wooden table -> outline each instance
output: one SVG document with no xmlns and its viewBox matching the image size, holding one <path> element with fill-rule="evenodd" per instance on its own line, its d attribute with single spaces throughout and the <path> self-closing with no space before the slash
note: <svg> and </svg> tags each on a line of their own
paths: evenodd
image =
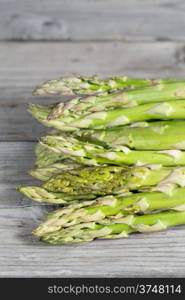
<svg viewBox="0 0 185 300">
<path fill-rule="evenodd" d="M 133 277 L 176 277 L 185 276 L 185 226 L 158 233 L 148 234 L 136 234 L 126 239 L 110 241 L 96 241 L 82 245 L 56 246 L 50 246 L 39 241 L 31 235 L 31 231 L 42 221 L 43 214 L 54 207 L 47 205 L 41 205 L 37 204 L 18 193 L 14 188 L 18 185 L 28 185 L 37 183 L 26 172 L 32 167 L 34 160 L 34 146 L 39 137 L 45 134 L 47 130 L 33 119 L 27 111 L 28 103 L 52 103 L 57 97 L 33 97 L 30 92 L 38 84 L 47 79 L 79 73 L 84 74 L 96 74 L 100 76 L 126 75 L 134 77 L 185 77 L 185 2 L 178 0 L 141 0 L 113 0 L 78 0 L 65 1 L 63 0 L 17 1 L 0 0 L 0 277 L 7 277 Z"/>
</svg>

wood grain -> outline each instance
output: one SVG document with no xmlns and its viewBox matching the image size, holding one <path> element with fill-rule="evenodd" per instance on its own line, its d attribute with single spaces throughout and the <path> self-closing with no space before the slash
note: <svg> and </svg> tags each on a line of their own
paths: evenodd
<svg viewBox="0 0 185 300">
<path fill-rule="evenodd" d="M 39 184 L 40 182 L 35 180 L 26 173 L 33 166 L 35 157 L 34 156 L 34 151 L 35 143 L 25 142 L 20 143 L 14 142 L 5 143 L 1 142 L 0 145 L 0 207 L 11 207 L 19 205 L 22 203 L 22 205 L 35 204 L 32 202 L 17 191 L 16 190 L 17 185 L 30 185 Z"/>
<path fill-rule="evenodd" d="M 0 60 L 1 64 L 0 73 L 0 88 L 4 90 L 4 96 L 9 98 L 9 88 L 14 89 L 16 99 L 20 94 L 22 90 L 22 98 L 30 97 L 31 90 L 34 86 L 39 84 L 44 80 L 61 76 L 65 76 L 75 74 L 84 74 L 89 75 L 96 74 L 100 76 L 120 76 L 126 75 L 134 77 L 183 77 L 185 73 L 185 44 L 173 42 L 153 42 L 149 43 L 143 42 L 137 42 L 133 43 L 116 41 L 114 42 L 46 42 L 45 43 L 39 42 L 35 43 L 31 42 L 24 43 L 12 42 L 7 43 L 3 42 L 0 43 Z M 29 94 L 25 93 L 29 87 Z"/>
<path fill-rule="evenodd" d="M 153 42 L 149 43 L 143 42 L 137 42 L 133 43 L 116 41 L 114 42 L 46 42 L 45 43 L 39 42 L 35 43 L 31 42 L 24 43 L 12 42 L 8 43 L 0 42 L 0 60 L 1 64 L 0 75 L 0 87 L 6 88 L 13 86 L 18 89 L 22 88 L 24 92 L 25 87 L 31 87 L 34 85 L 38 85 L 41 81 L 60 76 L 75 74 L 84 74 L 89 75 L 96 74 L 102 76 L 121 76 L 125 75 L 137 77 L 155 76 L 156 77 L 184 76 L 185 64 L 185 44 L 173 42 Z"/>
<path fill-rule="evenodd" d="M 28 107 L 27 105 L 17 105 L 13 106 L 2 106 L 0 110 L 0 127 L 1 125 L 0 140 L 3 141 L 22 141 L 26 140 L 31 141 L 38 140 L 41 136 L 45 135 L 47 131 L 46 127 L 43 126 L 36 121 L 27 111 Z"/>
<path fill-rule="evenodd" d="M 73 0 L 69 1 L 63 0 L 38 0 L 40 1 L 22 0 L 1 0 L 0 5 L 0 39 L 47 40 L 80 40 L 100 39 L 108 40 L 112 39 L 133 40 L 146 40 L 150 41 L 157 40 L 185 40 L 184 30 L 185 24 L 185 3 L 181 0 L 154 0 L 141 0 L 143 1 L 133 0 L 126 1 L 118 0 Z"/>
</svg>

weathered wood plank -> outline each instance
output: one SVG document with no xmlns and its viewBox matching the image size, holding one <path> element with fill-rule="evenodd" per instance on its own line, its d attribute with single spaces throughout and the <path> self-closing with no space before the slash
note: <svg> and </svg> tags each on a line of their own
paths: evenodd
<svg viewBox="0 0 185 300">
<path fill-rule="evenodd" d="M 58 43 L 54 42 L 20 43 L 16 42 L 8 43 L 3 43 L 0 43 L 0 60 L 1 64 L 0 75 L 0 87 L 7 88 L 11 86 L 18 88 L 32 87 L 43 80 L 57 76 L 61 76 L 81 73 L 90 75 L 95 74 L 102 76 L 117 76 L 125 74 L 131 76 L 164 76 L 180 76 L 184 75 L 185 66 L 184 59 L 184 43 L 178 43 L 168 42 L 144 43 L 138 42 L 134 43 L 114 42 L 78 42 L 74 43 L 64 42 Z"/>
<path fill-rule="evenodd" d="M 29 141 L 38 140 L 41 136 L 45 135 L 47 131 L 46 127 L 45 127 L 40 124 L 29 114 L 27 110 L 28 106 L 26 105 L 16 105 L 14 106 L 2 106 L 0 110 L 0 127 L 1 125 L 0 140 L 3 141 L 14 141 L 18 140 L 21 141 L 27 140 Z"/>
<path fill-rule="evenodd" d="M 129 277 L 184 277 L 185 273 L 184 246 L 184 227 L 175 228 L 164 232 L 148 234 L 135 234 L 126 239 L 112 240 L 96 241 L 82 245 L 50 246 L 39 241 L 35 238 L 31 236 L 31 231 L 40 223 L 43 212 L 47 211 L 46 207 L 12 207 L 12 209 L 0 209 L 0 239 L 2 242 L 0 248 L 0 277 L 66 277 Z"/>
<path fill-rule="evenodd" d="M 21 185 L 29 185 L 40 184 L 40 182 L 34 179 L 26 173 L 33 165 L 35 157 L 34 152 L 35 143 L 27 142 L 18 143 L 12 142 L 5 143 L 1 142 L 0 145 L 0 207 L 7 207 L 11 208 L 12 206 L 21 205 L 29 205 L 31 204 L 36 205 L 39 203 L 35 203 L 25 197 L 16 190 L 16 186 Z"/>
<path fill-rule="evenodd" d="M 16 42 L 8 43 L 0 42 L 0 60 L 1 64 L 0 73 L 0 88 L 6 89 L 7 97 L 9 87 L 15 87 L 16 97 L 22 88 L 23 97 L 26 98 L 25 89 L 29 87 L 31 93 L 31 88 L 42 81 L 54 77 L 81 73 L 89 75 L 96 74 L 102 76 L 114 76 L 125 75 L 138 77 L 147 76 L 158 76 L 162 77 L 177 76 L 179 77 L 184 76 L 185 71 L 185 43 L 162 42 L 149 43 L 141 42 L 131 43 L 130 42 L 78 42 L 74 43 L 64 42 L 58 43 L 54 42 L 20 43 Z"/>
<path fill-rule="evenodd" d="M 185 47 L 184 43 L 174 43 L 170 42 L 162 43 L 158 42 L 154 43 L 136 43 L 110 42 L 102 43 L 93 42 L 89 43 L 85 42 L 73 43 L 47 43 L 18 43 L 0 43 L 0 61 L 1 65 L 0 72 L 0 140 L 32 140 L 42 135 L 46 132 L 45 128 L 34 121 L 27 111 L 27 103 L 31 102 L 47 104 L 65 98 L 59 97 L 44 97 L 40 98 L 31 96 L 31 91 L 36 85 L 48 79 L 63 76 L 80 73 L 89 75 L 96 74 L 103 77 L 110 76 L 128 75 L 134 77 L 185 77 L 185 64 L 184 60 L 185 54 Z"/>
<path fill-rule="evenodd" d="M 20 0 L 13 1 L 11 0 L 1 0 L 0 7 L 0 39 L 21 39 L 28 40 L 32 39 L 37 40 L 44 39 L 62 40 L 71 39 L 75 40 L 84 39 L 121 39 L 134 40 L 143 39 L 147 40 L 166 39 L 185 40 L 184 32 L 185 22 L 185 6 L 182 0 L 174 0 L 141 0 L 143 1 L 133 0 L 126 1 L 118 0 L 93 0 L 89 1 L 83 0 L 73 0 L 69 1 L 63 0 L 41 0 L 37 2 Z"/>
<path fill-rule="evenodd" d="M 180 43 L 166 42 L 144 43 L 138 42 L 134 43 L 112 42 L 86 42 L 72 43 L 64 42 L 60 43 L 50 42 L 40 43 L 42 42 L 32 43 L 20 43 L 16 42 L 8 43 L 0 42 L 0 60 L 1 64 L 0 73 L 0 86 L 1 90 L 0 97 L 2 105 L 3 97 L 5 102 L 10 101 L 10 103 L 14 103 L 11 99 L 12 95 L 16 101 L 21 99 L 24 103 L 35 97 L 31 97 L 32 88 L 44 80 L 61 76 L 67 76 L 73 74 L 84 74 L 89 75 L 96 74 L 103 77 L 125 75 L 137 77 L 171 77 L 169 76 L 183 77 L 185 73 L 185 43 Z"/>
<path fill-rule="evenodd" d="M 33 165 L 35 157 L 34 150 L 36 143 L 28 142 L 4 142 L 6 143 L 1 142 L 0 145 L 0 187 L 7 186 L 9 186 L 14 187 L 20 183 L 20 181 L 24 184 L 28 183 L 32 177 L 26 174 L 28 169 Z"/>
</svg>

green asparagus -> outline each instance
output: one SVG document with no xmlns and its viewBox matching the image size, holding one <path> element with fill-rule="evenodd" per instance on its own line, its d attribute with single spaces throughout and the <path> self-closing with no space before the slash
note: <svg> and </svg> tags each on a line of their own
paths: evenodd
<svg viewBox="0 0 185 300">
<path fill-rule="evenodd" d="M 64 171 L 57 175 L 52 177 L 41 186 L 49 192 L 66 193 L 71 195 L 88 194 L 93 194 L 98 196 L 103 195 L 109 195 L 120 194 L 132 190 L 142 189 L 142 187 L 155 186 L 160 189 L 161 187 L 172 188 L 176 185 L 183 187 L 185 186 L 185 167 L 178 167 L 174 168 L 168 167 L 163 167 L 159 165 L 153 165 L 149 166 L 133 167 L 124 166 L 126 167 L 109 166 L 83 167 Z"/>
<path fill-rule="evenodd" d="M 38 105 L 33 105 L 30 107 L 30 111 L 35 118 L 46 126 L 55 128 L 64 131 L 74 131 L 80 128 L 88 128 L 101 129 L 110 128 L 135 122 L 152 120 L 156 119 L 157 120 L 185 119 L 185 100 L 178 100 L 169 102 L 157 103 L 145 104 L 134 107 L 116 109 L 112 109 L 107 111 L 102 111 L 80 116 L 74 114 L 70 116 L 63 116 L 56 118 L 52 119 L 48 117 L 51 112 L 51 109 L 46 110 L 46 108 Z"/>
<path fill-rule="evenodd" d="M 154 150 L 177 149 L 185 149 L 185 121 L 158 121 L 156 122 L 145 122 L 135 123 L 128 126 L 122 126 L 107 130 L 80 130 L 76 132 L 76 136 L 80 138 L 84 141 L 101 145 L 107 148 L 107 147 L 120 145 L 127 146 L 132 149 L 143 150 Z"/>
<path fill-rule="evenodd" d="M 107 92 L 112 92 L 120 89 L 131 88 L 135 88 L 139 87 L 139 88 L 147 86 L 154 86 L 160 83 L 170 82 L 177 81 L 176 79 L 172 80 L 171 79 L 163 80 L 150 80 L 136 79 L 125 77 L 127 76 L 121 77 L 111 77 L 107 79 L 102 80 L 97 77 L 93 77 L 81 76 L 79 75 L 74 77 L 67 77 L 50 80 L 42 84 L 33 91 L 34 95 L 57 94 L 70 95 L 79 94 L 83 95 L 84 94 L 102 93 Z"/>
<path fill-rule="evenodd" d="M 17 190 L 27 197 L 37 202 L 43 203 L 60 204 L 66 204 L 70 202 L 70 201 L 74 201 L 86 199 L 92 199 L 96 198 L 96 195 L 90 194 L 80 195 L 70 195 L 66 193 L 56 193 L 50 192 L 45 189 L 41 187 L 35 186 L 19 186 L 18 185 Z"/>
<path fill-rule="evenodd" d="M 60 163 L 56 163 L 49 165 L 45 167 L 36 168 L 29 171 L 29 174 L 34 177 L 42 181 L 46 181 L 47 180 L 53 176 L 59 174 L 64 171 L 73 169 L 78 168 L 82 166 L 83 165 L 79 163 L 71 160 L 69 159 L 65 159 Z"/>
<path fill-rule="evenodd" d="M 50 175 L 53 172 L 58 173 L 58 169 L 62 167 L 64 170 L 64 168 L 68 168 L 68 169 L 72 167 L 74 168 L 79 167 L 83 165 L 92 165 L 92 161 L 87 158 L 88 159 L 85 158 L 75 157 L 75 159 L 69 155 L 65 155 L 61 153 L 57 153 L 57 152 L 51 150 L 48 146 L 43 144 L 44 143 L 39 142 L 36 146 L 36 157 L 35 166 L 34 164 L 35 169 L 29 171 L 31 175 L 41 180 L 44 180 L 45 174 L 47 178 L 50 171 Z M 96 164 L 95 161 L 94 164 Z"/>
<path fill-rule="evenodd" d="M 129 191 L 138 189 L 139 190 L 149 189 L 153 191 L 161 191 L 169 194 L 177 187 L 185 187 L 185 168 L 181 167 L 173 168 L 163 167 L 156 165 L 152 165 L 147 167 L 117 167 L 113 166 L 105 167 L 104 166 L 98 167 L 86 168 L 70 170 L 67 172 L 62 172 L 59 176 L 53 177 L 40 187 L 32 186 L 18 187 L 18 190 L 25 195 L 35 201 L 42 202 L 59 204 L 68 203 L 68 201 L 93 199 L 101 195 L 106 195 L 127 194 Z"/>
<path fill-rule="evenodd" d="M 88 164 L 95 165 L 107 164 L 120 165 L 136 165 L 157 164 L 161 164 L 164 166 L 185 166 L 185 152 L 180 150 L 173 150 L 151 151 L 141 151 L 131 150 L 124 146 L 118 146 L 113 148 L 107 149 L 101 146 L 80 141 L 70 136 L 66 139 L 61 136 L 48 136 L 42 139 L 42 143 L 47 147 L 53 151 L 57 153 L 63 153 L 66 155 L 70 155 L 74 160 L 76 159 L 82 163 L 88 160 Z"/>
<path fill-rule="evenodd" d="M 37 88 L 33 93 L 39 95 L 51 94 L 80 95 L 87 95 L 82 98 L 78 96 L 64 103 L 57 103 L 49 106 L 31 105 L 29 110 L 34 117 L 43 124 L 58 130 L 41 139 L 35 149 L 36 161 L 34 168 L 29 173 L 43 182 L 41 186 L 21 186 L 17 188 L 22 194 L 40 203 L 62 204 L 66 206 L 48 214 L 45 222 L 35 229 L 34 234 L 44 241 L 54 244 L 58 244 L 90 241 L 97 238 L 118 238 L 125 237 L 134 232 L 150 232 L 163 230 L 170 226 L 185 224 L 185 150 L 185 108 L 185 81 L 181 79 L 159 79 L 153 80 L 135 79 L 124 77 L 115 77 L 102 80 L 97 77 L 89 77 L 78 76 L 47 81 Z"/>
<path fill-rule="evenodd" d="M 158 210 L 164 210 L 168 209 L 179 210 L 185 210 L 185 199 L 184 195 L 185 191 L 185 188 L 177 188 L 169 195 L 165 193 L 159 192 L 146 192 L 142 193 L 132 194 L 126 197 L 122 196 L 108 196 L 97 199 L 93 201 L 87 201 L 75 204 L 69 205 L 68 207 L 62 208 L 48 214 L 48 220 L 47 220 L 39 226 L 35 232 L 35 235 L 40 236 L 55 231 L 60 230 L 64 227 L 69 227 L 81 223 L 94 222 L 103 223 L 105 218 L 109 216 L 119 216 L 119 218 L 123 217 L 127 215 L 139 213 L 146 213 Z"/>
<path fill-rule="evenodd" d="M 155 84 L 149 87 L 140 88 L 117 92 L 111 94 L 103 95 L 94 95 L 82 98 L 75 98 L 71 100 L 64 103 L 60 103 L 55 107 L 52 110 L 49 116 L 50 120 L 51 119 L 67 116 L 71 116 L 74 115 L 78 116 L 95 112 L 104 111 L 117 108 L 133 107 L 142 104 L 158 103 L 168 101 L 185 99 L 185 81 L 168 81 L 166 82 L 162 81 L 158 82 L 155 82 Z"/>
<path fill-rule="evenodd" d="M 146 233 L 159 231 L 164 230 L 171 226 L 181 225 L 185 224 L 185 211 L 172 211 L 167 211 L 145 215 L 140 216 L 136 215 L 131 215 L 121 218 L 114 219 L 111 221 L 106 222 L 106 219 L 104 224 L 99 224 L 95 222 L 82 223 L 80 224 L 46 234 L 41 237 L 42 240 L 49 243 L 54 244 L 79 243 L 92 241 L 97 238 L 102 239 L 113 239 L 127 237 L 130 233 L 137 232 L 146 232 Z"/>
<path fill-rule="evenodd" d="M 54 163 L 62 162 L 63 163 L 66 158 L 66 156 L 65 155 L 61 153 L 59 154 L 54 152 L 48 148 L 44 146 L 43 145 L 42 143 L 38 143 L 35 148 L 35 152 L 36 156 L 35 166 L 36 168 L 40 168 L 45 167 Z"/>
</svg>

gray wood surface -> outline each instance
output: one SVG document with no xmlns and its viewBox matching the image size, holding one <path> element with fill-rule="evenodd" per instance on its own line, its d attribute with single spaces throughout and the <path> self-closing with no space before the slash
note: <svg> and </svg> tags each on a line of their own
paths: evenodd
<svg viewBox="0 0 185 300">
<path fill-rule="evenodd" d="M 60 100 L 64 102 L 64 97 L 32 97 L 31 92 L 35 85 L 52 78 L 80 73 L 89 75 L 96 74 L 103 77 L 125 75 L 133 77 L 185 77 L 185 4 L 180 0 L 175 1 L 171 0 L 129 0 L 125 1 L 119 0 L 51 0 L 28 1 L 18 0 L 0 0 L 0 277 L 117 277 L 185 277 L 185 254 L 184 250 L 185 240 L 184 235 L 185 227 L 174 228 L 164 232 L 149 234 L 135 234 L 126 239 L 110 241 L 102 240 L 96 241 L 82 245 L 56 246 L 50 246 L 39 241 L 31 235 L 31 231 L 41 222 L 44 213 L 55 208 L 54 206 L 39 204 L 28 199 L 15 190 L 17 185 L 28 185 L 40 183 L 29 176 L 27 172 L 32 166 L 34 162 L 34 146 L 39 137 L 45 134 L 48 130 L 36 122 L 27 112 L 28 102 L 46 104 Z"/>
<path fill-rule="evenodd" d="M 146 77 L 159 76 L 166 77 L 175 76 L 180 77 L 184 76 L 185 66 L 185 42 L 133 42 L 135 43 L 115 41 L 113 42 L 25 42 L 21 43 L 17 42 L 0 42 L 0 59 L 1 63 L 0 74 L 0 87 L 6 88 L 10 85 L 23 90 L 23 97 L 25 94 L 25 87 L 32 87 L 46 79 L 60 76 L 82 73 L 80 74 L 97 74 L 103 76 L 126 75 L 138 77 Z"/>
<path fill-rule="evenodd" d="M 26 40 L 33 39 L 38 40 L 42 39 L 47 40 L 88 39 L 112 39 L 135 40 L 141 39 L 146 40 L 185 40 L 184 30 L 185 24 L 185 3 L 181 0 L 144 0 L 140 1 L 136 0 L 76 0 L 41 0 L 37 1 L 27 0 L 0 0 L 0 39 L 22 39 Z"/>
</svg>

